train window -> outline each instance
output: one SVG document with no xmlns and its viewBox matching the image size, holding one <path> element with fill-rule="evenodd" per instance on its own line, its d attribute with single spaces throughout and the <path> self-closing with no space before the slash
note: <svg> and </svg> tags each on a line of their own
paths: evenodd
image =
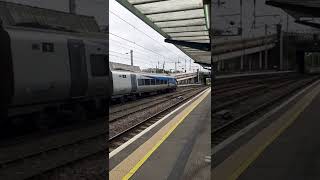
<svg viewBox="0 0 320 180">
<path fill-rule="evenodd" d="M 45 52 L 54 52 L 54 44 L 52 43 L 42 43 L 42 51 Z"/>
<path fill-rule="evenodd" d="M 32 49 L 35 50 L 40 50 L 40 45 L 38 44 L 32 44 Z"/>
<path fill-rule="evenodd" d="M 157 79 L 156 81 L 156 85 L 159 85 L 160 84 L 160 80 Z"/>
<path fill-rule="evenodd" d="M 151 79 L 151 85 L 155 85 L 155 79 Z"/>
<path fill-rule="evenodd" d="M 150 79 L 146 79 L 145 81 L 145 85 L 150 85 Z"/>
<path fill-rule="evenodd" d="M 160 80 L 160 84 L 164 84 L 164 80 Z"/>
<path fill-rule="evenodd" d="M 168 84 L 168 81 L 166 80 L 164 80 L 164 84 Z"/>
<path fill-rule="evenodd" d="M 98 54 L 91 54 L 90 59 L 91 68 L 91 72 L 92 76 L 107 76 L 107 71 L 109 67 L 108 66 L 107 57 L 106 55 Z"/>
<path fill-rule="evenodd" d="M 141 86 L 145 84 L 142 82 L 145 82 L 141 79 L 138 79 L 138 85 Z"/>
</svg>

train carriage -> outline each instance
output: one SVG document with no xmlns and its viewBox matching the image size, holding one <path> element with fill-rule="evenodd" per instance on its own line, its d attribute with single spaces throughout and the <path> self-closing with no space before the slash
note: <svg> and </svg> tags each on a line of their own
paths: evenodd
<svg viewBox="0 0 320 180">
<path fill-rule="evenodd" d="M 54 113 L 65 109 L 72 111 L 77 109 L 86 112 L 96 112 L 107 113 L 108 86 L 109 82 L 108 63 L 107 51 L 108 49 L 106 36 L 103 34 L 87 34 L 72 32 L 58 31 L 50 29 L 43 29 L 28 27 L 21 27 L 7 26 L 1 33 L 9 38 L 8 41 L 4 41 L 0 42 L 2 48 L 9 50 L 11 56 L 6 56 L 6 60 L 0 61 L 0 70 L 4 75 L 0 77 L 2 82 L 10 82 L 1 88 L 2 95 L 8 97 L 6 104 L 2 104 L 2 112 L 7 106 L 8 110 L 8 118 L 28 114 L 40 114 L 49 110 Z"/>
<path fill-rule="evenodd" d="M 177 86 L 177 82 L 175 78 L 170 76 L 161 75 L 155 74 L 149 74 L 137 72 L 123 71 L 112 71 L 113 91 L 112 96 L 114 99 L 117 98 L 122 98 L 126 96 L 133 96 L 140 95 L 144 93 L 157 92 L 165 92 L 175 90 Z"/>
</svg>

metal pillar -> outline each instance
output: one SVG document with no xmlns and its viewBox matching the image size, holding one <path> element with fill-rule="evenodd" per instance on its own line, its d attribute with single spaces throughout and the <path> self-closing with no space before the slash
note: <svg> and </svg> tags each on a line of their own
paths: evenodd
<svg viewBox="0 0 320 180">
<path fill-rule="evenodd" d="M 177 62 L 175 62 L 175 74 L 177 71 Z"/>
<path fill-rule="evenodd" d="M 163 63 L 163 69 L 162 67 L 163 70 L 163 74 L 165 72 L 164 68 L 165 70 L 165 60 Z"/>
<path fill-rule="evenodd" d="M 132 67 L 133 65 L 133 50 L 130 50 L 131 64 Z"/>
<path fill-rule="evenodd" d="M 279 69 L 282 70 L 283 70 L 283 48 L 284 50 L 283 45 L 283 33 L 284 32 L 280 31 L 280 55 L 279 62 L 280 60 L 279 65 L 280 66 Z"/>
<path fill-rule="evenodd" d="M 282 26 L 281 24 L 277 24 L 277 36 L 279 43 L 278 41 L 279 45 L 278 43 L 279 47 L 279 70 L 282 70 L 283 68 L 283 39 Z"/>
<path fill-rule="evenodd" d="M 225 61 L 221 60 L 221 67 L 224 72 L 224 62 Z"/>
<path fill-rule="evenodd" d="M 244 59 L 244 56 L 242 54 L 240 61 L 240 70 L 243 70 L 244 62 L 243 63 Z"/>
<path fill-rule="evenodd" d="M 268 50 L 265 50 L 265 69 L 268 69 Z"/>
<path fill-rule="evenodd" d="M 259 54 L 259 69 L 262 69 L 262 51 L 260 51 Z"/>
<path fill-rule="evenodd" d="M 159 65 L 159 61 L 158 61 L 158 66 L 157 67 L 158 69 L 156 69 L 156 73 L 160 72 L 160 65 Z M 158 70 L 159 69 L 159 70 Z"/>
<path fill-rule="evenodd" d="M 72 14 L 76 14 L 76 4 L 75 0 L 69 0 L 69 12 Z"/>
<path fill-rule="evenodd" d="M 250 54 L 248 58 L 249 64 L 249 71 L 253 70 L 252 69 L 252 54 L 250 57 Z"/>
<path fill-rule="evenodd" d="M 196 83 L 200 83 L 200 72 L 198 68 L 197 71 L 197 80 L 198 82 Z"/>
</svg>

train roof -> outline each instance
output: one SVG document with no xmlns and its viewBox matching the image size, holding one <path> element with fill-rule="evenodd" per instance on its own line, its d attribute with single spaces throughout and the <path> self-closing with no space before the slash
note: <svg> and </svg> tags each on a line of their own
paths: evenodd
<svg viewBox="0 0 320 180">
<path fill-rule="evenodd" d="M 101 32 L 98 24 L 93 16 L 88 16 L 68 13 L 66 12 L 36 7 L 25 5 L 9 2 L 0 1 L 0 16 L 5 26 L 16 26 L 29 27 L 41 29 L 52 29 L 58 31 L 74 32 L 85 33 L 97 33 Z"/>
<path fill-rule="evenodd" d="M 145 73 L 140 73 L 145 76 L 156 77 L 163 77 L 170 78 L 168 77 L 173 78 L 175 77 L 172 76 L 163 74 L 159 74 Z"/>
<path fill-rule="evenodd" d="M 139 72 L 135 72 L 123 70 L 110 70 L 113 72 L 117 73 L 132 74 L 132 73 L 142 75 L 144 76 L 155 77 L 171 78 L 176 78 L 167 74 L 157 74 L 151 73 Z"/>
<path fill-rule="evenodd" d="M 39 32 L 53 34 L 67 35 L 72 36 L 80 37 L 97 38 L 105 41 L 108 42 L 107 34 L 105 33 L 87 33 L 75 32 L 59 31 L 52 29 L 41 29 L 29 27 L 15 26 L 9 26 L 8 25 L 4 26 L 5 29 L 11 31 L 9 30 L 26 31 Z"/>
</svg>

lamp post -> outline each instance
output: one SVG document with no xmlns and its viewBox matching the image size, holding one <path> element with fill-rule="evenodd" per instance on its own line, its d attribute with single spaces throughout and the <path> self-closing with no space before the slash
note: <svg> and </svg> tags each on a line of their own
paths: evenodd
<svg viewBox="0 0 320 180">
<path fill-rule="evenodd" d="M 130 55 L 131 62 L 131 66 L 133 66 L 133 50 L 130 50 Z M 128 54 L 129 54 L 129 53 L 125 53 Z"/>
</svg>

